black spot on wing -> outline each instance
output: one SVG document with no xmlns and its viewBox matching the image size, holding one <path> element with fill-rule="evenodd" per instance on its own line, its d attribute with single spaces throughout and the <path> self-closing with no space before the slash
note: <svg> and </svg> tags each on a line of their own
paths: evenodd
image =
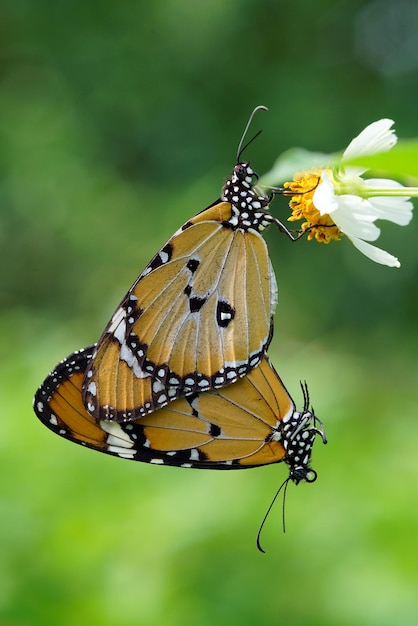
<svg viewBox="0 0 418 626">
<path fill-rule="evenodd" d="M 217 305 L 217 310 L 216 314 L 217 318 L 217 322 L 219 326 L 224 328 L 228 326 L 230 322 L 234 319 L 235 315 L 235 311 L 233 307 L 226 301 L 220 300 Z"/>
<path fill-rule="evenodd" d="M 190 312 L 192 313 L 200 311 L 200 310 L 205 303 L 206 302 L 206 298 L 200 298 L 195 296 L 190 298 L 189 299 Z"/>
<path fill-rule="evenodd" d="M 215 424 L 211 423 L 210 426 L 209 434 L 213 437 L 217 437 L 220 436 L 221 432 L 221 430 L 219 426 Z"/>
<path fill-rule="evenodd" d="M 200 264 L 200 261 L 197 259 L 190 259 L 186 265 L 187 267 L 190 271 L 192 273 L 196 272 L 196 271 Z"/>
<path fill-rule="evenodd" d="M 145 432 L 145 428 L 137 422 L 133 423 L 124 423 L 123 424 L 123 420 L 119 420 L 122 422 L 120 425 L 121 429 L 129 436 L 132 441 L 134 441 L 137 448 L 142 447 L 146 444 L 147 440 L 146 434 Z"/>
</svg>

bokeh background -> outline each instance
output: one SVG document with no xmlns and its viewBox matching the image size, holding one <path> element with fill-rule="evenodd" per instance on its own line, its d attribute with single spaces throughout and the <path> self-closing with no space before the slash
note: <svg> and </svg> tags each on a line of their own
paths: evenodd
<svg viewBox="0 0 418 626">
<path fill-rule="evenodd" d="M 299 379 L 307 379 L 316 411 L 325 423 L 329 445 L 316 444 L 313 457 L 318 482 L 288 488 L 286 535 L 281 534 L 281 504 L 275 508 L 262 535 L 266 556 L 255 549 L 256 530 L 275 491 L 288 472 L 280 465 L 243 472 L 200 472 L 130 463 L 83 449 L 53 435 L 38 422 L 30 407 L 34 391 L 59 359 L 97 339 L 121 297 L 151 257 L 182 222 L 215 200 L 235 161 L 236 147 L 251 109 L 265 103 L 271 112 L 260 114 L 253 127 L 265 130 L 245 155 L 261 175 L 282 151 L 294 146 L 326 152 L 342 149 L 365 125 L 384 116 L 394 118 L 399 137 L 418 136 L 418 5 L 412 0 L 229 1 L 90 1 L 3 0 L 0 9 L 1 412 L 0 429 L 0 615 L 2 625 L 198 625 L 411 626 L 418 622 L 417 297 L 417 226 L 383 225 L 382 247 L 401 257 L 401 270 L 378 266 L 360 255 L 347 241 L 324 246 L 303 240 L 294 245 L 272 228 L 266 235 L 279 286 L 279 304 L 270 356 L 300 406 Z M 284 221 L 288 213 L 285 198 L 274 201 L 272 212 Z"/>
</svg>

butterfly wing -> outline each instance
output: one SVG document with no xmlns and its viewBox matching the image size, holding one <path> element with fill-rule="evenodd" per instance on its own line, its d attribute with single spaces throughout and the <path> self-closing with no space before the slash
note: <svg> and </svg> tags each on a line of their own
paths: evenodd
<svg viewBox="0 0 418 626">
<path fill-rule="evenodd" d="M 163 406 L 179 396 L 225 386 L 237 380 L 258 364 L 270 341 L 272 332 L 272 316 L 277 300 L 277 286 L 265 242 L 256 230 L 235 228 L 233 206 L 228 202 L 220 202 L 199 214 L 183 226 L 158 253 L 133 285 L 116 311 L 98 343 L 83 385 L 84 404 L 95 418 L 122 422 L 138 418 Z"/>
<path fill-rule="evenodd" d="M 102 420 L 97 422 L 84 407 L 82 399 L 82 386 L 83 376 L 94 350 L 92 346 L 76 352 L 60 362 L 56 368 L 46 379 L 37 392 L 34 399 L 34 410 L 39 419 L 52 431 L 69 440 L 102 452 L 123 458 L 150 463 L 205 469 L 241 469 L 279 462 L 285 459 L 286 451 L 281 442 L 280 426 L 295 414 L 295 408 L 292 400 L 267 357 L 263 357 L 259 366 L 234 384 L 220 389 L 177 399 L 165 407 L 135 421 L 120 424 Z"/>
</svg>

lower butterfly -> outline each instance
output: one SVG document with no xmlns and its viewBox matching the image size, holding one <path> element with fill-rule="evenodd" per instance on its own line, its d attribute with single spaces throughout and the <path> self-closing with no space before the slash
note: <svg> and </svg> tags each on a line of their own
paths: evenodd
<svg viewBox="0 0 418 626">
<path fill-rule="evenodd" d="M 297 484 L 301 481 L 314 482 L 317 473 L 310 468 L 311 452 L 317 434 L 326 442 L 322 424 L 309 408 L 309 398 L 306 385 L 302 386 L 304 397 L 303 412 L 297 412 L 293 401 L 267 357 L 244 378 L 225 388 L 179 398 L 167 406 L 137 420 L 127 423 L 96 421 L 85 408 L 82 399 L 82 386 L 83 378 L 94 348 L 92 346 L 74 353 L 59 363 L 37 391 L 34 400 L 35 413 L 44 425 L 60 436 L 90 448 L 126 459 L 156 464 L 205 469 L 245 469 L 284 461 L 289 466 L 289 478 Z"/>
</svg>

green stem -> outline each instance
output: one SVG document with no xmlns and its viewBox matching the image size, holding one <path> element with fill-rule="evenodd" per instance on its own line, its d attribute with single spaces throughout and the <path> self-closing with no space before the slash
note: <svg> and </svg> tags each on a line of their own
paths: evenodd
<svg viewBox="0 0 418 626">
<path fill-rule="evenodd" d="M 379 188 L 368 188 L 367 186 L 362 189 L 361 195 L 364 197 L 398 196 L 401 197 L 418 197 L 418 187 L 401 187 L 389 188 L 385 187 Z"/>
</svg>

